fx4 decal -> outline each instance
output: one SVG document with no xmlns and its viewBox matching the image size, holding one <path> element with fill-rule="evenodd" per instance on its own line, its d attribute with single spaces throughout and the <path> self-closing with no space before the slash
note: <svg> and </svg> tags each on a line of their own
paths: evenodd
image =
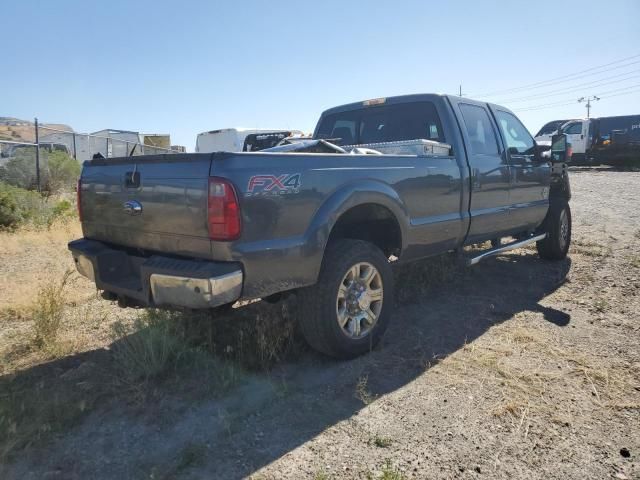
<svg viewBox="0 0 640 480">
<path fill-rule="evenodd" d="M 301 173 L 294 174 L 270 175 L 256 175 L 249 178 L 247 189 L 245 196 L 257 196 L 272 195 L 276 196 L 290 194 L 298 193 L 301 185 Z"/>
</svg>

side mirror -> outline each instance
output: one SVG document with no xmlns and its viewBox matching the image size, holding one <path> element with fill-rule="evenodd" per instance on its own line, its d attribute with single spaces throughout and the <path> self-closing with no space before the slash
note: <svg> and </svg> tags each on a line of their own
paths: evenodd
<svg viewBox="0 0 640 480">
<path fill-rule="evenodd" d="M 570 160 L 571 154 L 571 147 L 567 140 L 566 134 L 557 134 L 552 136 L 551 151 L 551 161 L 559 163 L 564 163 Z"/>
</svg>

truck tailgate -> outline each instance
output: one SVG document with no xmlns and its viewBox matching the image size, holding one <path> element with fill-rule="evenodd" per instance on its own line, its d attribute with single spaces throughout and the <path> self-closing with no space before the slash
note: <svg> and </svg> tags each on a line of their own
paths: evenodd
<svg viewBox="0 0 640 480">
<path fill-rule="evenodd" d="M 166 155 L 97 159 L 85 163 L 82 174 L 80 191 L 83 233 L 85 237 L 114 244 L 154 251 L 205 258 L 211 258 L 211 246 L 207 224 L 207 206 L 208 180 L 212 154 L 176 154 Z"/>
</svg>

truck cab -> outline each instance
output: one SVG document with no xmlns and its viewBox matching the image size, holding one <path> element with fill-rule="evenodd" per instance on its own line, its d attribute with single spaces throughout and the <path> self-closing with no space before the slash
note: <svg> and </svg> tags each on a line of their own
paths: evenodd
<svg viewBox="0 0 640 480">
<path fill-rule="evenodd" d="M 587 152 L 591 146 L 592 136 L 590 132 L 591 120 L 589 119 L 570 120 L 561 126 L 559 132 L 567 136 L 567 142 L 571 145 L 572 151 L 572 163 L 581 163 L 585 160 Z"/>
</svg>

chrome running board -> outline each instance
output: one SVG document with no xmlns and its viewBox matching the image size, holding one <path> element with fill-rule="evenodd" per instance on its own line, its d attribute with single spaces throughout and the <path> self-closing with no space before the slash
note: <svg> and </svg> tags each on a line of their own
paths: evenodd
<svg viewBox="0 0 640 480">
<path fill-rule="evenodd" d="M 470 266 L 474 265 L 486 258 L 498 255 L 504 252 L 523 247 L 532 243 L 543 240 L 548 234 L 544 233 L 521 240 L 517 240 L 513 242 L 490 249 L 483 252 L 477 256 L 467 259 L 467 265 Z"/>
</svg>

